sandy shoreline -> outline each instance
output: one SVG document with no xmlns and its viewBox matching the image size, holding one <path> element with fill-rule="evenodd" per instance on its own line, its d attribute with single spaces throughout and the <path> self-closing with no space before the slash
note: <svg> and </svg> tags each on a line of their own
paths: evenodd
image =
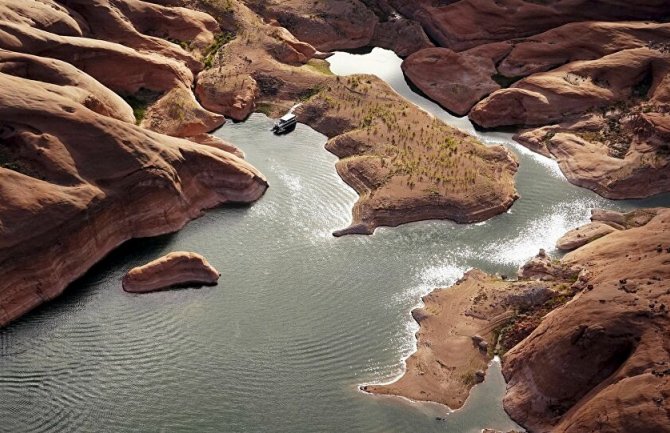
<svg viewBox="0 0 670 433">
<path fill-rule="evenodd" d="M 557 294 L 526 278 L 513 283 L 477 270 L 470 270 L 452 286 L 445 289 L 437 289 L 422 298 L 425 306 L 413 310 L 411 314 L 420 327 L 416 335 L 417 349 L 405 361 L 405 372 L 392 383 L 363 385 L 361 391 L 377 394 L 402 396 L 414 401 L 428 401 L 440 403 L 454 410 L 462 407 L 473 386 L 484 380 L 486 371 L 497 350 L 496 345 L 499 329 L 507 323 L 514 314 L 514 310 L 520 306 L 536 307 Z M 556 281 L 551 285 L 557 287 L 564 281 Z"/>
<path fill-rule="evenodd" d="M 504 374 L 509 384 L 503 406 L 513 419 L 533 431 L 571 425 L 574 415 L 588 423 L 597 418 L 593 412 L 616 396 L 623 382 L 642 379 L 649 355 L 655 359 L 654 365 L 668 365 L 662 353 L 650 354 L 648 345 L 643 342 L 629 360 L 620 360 L 618 353 L 628 347 L 631 338 L 638 342 L 645 327 L 666 326 L 668 313 L 667 292 L 660 284 L 670 262 L 665 260 L 667 237 L 668 211 L 664 209 L 636 210 L 627 214 L 598 210 L 593 211 L 592 221 L 612 227 L 612 231 L 574 246 L 575 250 L 560 261 L 552 259 L 542 252 L 519 269 L 518 280 L 511 281 L 476 270 L 467 271 L 463 278 L 447 289 L 437 289 L 423 297 L 424 306 L 413 310 L 412 315 L 419 327 L 416 337 L 416 350 L 404 360 L 404 373 L 387 383 L 362 384 L 359 391 L 379 395 L 398 396 L 413 402 L 434 402 L 456 410 L 463 406 L 473 386 L 482 380 L 494 354 L 501 354 Z M 566 392 L 563 375 L 571 378 L 570 394 L 564 397 L 566 405 L 575 405 L 563 416 L 556 416 L 551 401 Z M 559 365 L 578 365 L 582 368 L 558 374 L 555 367 L 547 367 L 556 356 L 562 359 Z M 657 379 L 645 385 L 663 390 L 669 383 L 664 374 L 653 373 Z M 639 295 L 649 300 L 650 312 L 637 312 Z M 607 422 L 613 426 L 628 425 L 625 418 L 617 417 Z M 657 426 L 661 419 L 652 417 L 641 424 Z M 602 351 L 584 357 L 594 344 Z M 633 260 L 637 267 L 626 272 L 626 262 Z M 631 363 L 630 368 L 616 370 L 619 362 Z M 577 328 L 557 326 L 565 322 L 580 324 Z M 581 230 L 574 230 L 565 235 L 571 240 Z M 649 317 L 649 322 L 639 322 L 634 317 Z M 602 374 L 603 370 L 618 373 L 610 377 Z M 588 343 L 574 345 L 582 338 L 590 339 Z M 642 410 L 651 411 L 654 405 L 650 404 Z M 595 387 L 590 381 L 603 381 Z M 625 398 L 635 398 L 633 392 Z"/>
</svg>

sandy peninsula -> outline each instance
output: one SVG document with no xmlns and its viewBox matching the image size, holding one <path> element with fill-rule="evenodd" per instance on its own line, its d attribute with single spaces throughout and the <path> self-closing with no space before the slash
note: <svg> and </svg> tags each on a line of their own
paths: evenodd
<svg viewBox="0 0 670 433">
<path fill-rule="evenodd" d="M 517 162 L 512 154 L 500 146 L 487 147 L 475 139 L 440 122 L 400 97 L 381 80 L 373 76 L 335 77 L 330 72 L 320 50 L 355 48 L 375 43 L 376 29 L 384 25 L 403 25 L 401 19 L 390 21 L 390 11 L 384 15 L 383 8 L 372 11 L 361 5 L 338 1 L 330 3 L 282 2 L 230 2 L 226 12 L 204 2 L 191 1 L 183 3 L 200 7 L 214 16 L 225 16 L 231 23 L 226 30 L 231 37 L 211 60 L 211 67 L 200 74 L 195 91 L 204 107 L 241 121 L 256 110 L 278 117 L 299 101 L 303 104 L 296 110 L 299 120 L 328 136 L 327 149 L 341 159 L 336 168 L 341 177 L 360 195 L 353 210 L 351 226 L 334 234 L 372 234 L 377 226 L 392 226 L 427 219 L 449 219 L 462 223 L 479 222 L 506 211 L 518 197 L 514 184 Z M 432 45 L 418 42 L 412 51 Z"/>
<path fill-rule="evenodd" d="M 424 307 L 412 311 L 412 315 L 421 328 L 417 333 L 417 351 L 406 360 L 406 371 L 401 378 L 391 384 L 363 386 L 362 390 L 370 393 L 398 395 L 417 401 L 432 401 L 457 409 L 463 406 L 472 387 L 484 380 L 488 365 L 495 354 L 502 353 L 528 334 L 531 326 L 536 326 L 543 314 L 572 298 L 576 292 L 579 270 L 566 268 L 554 262 L 543 252 L 521 270 L 518 281 L 511 281 L 475 269 L 468 272 L 450 288 L 438 289 L 422 298 Z"/>
<path fill-rule="evenodd" d="M 484 378 L 487 362 L 495 352 L 502 356 L 504 374 L 509 383 L 503 405 L 513 419 L 532 432 L 576 432 L 607 431 L 668 432 L 667 416 L 670 387 L 670 358 L 663 348 L 669 328 L 670 294 L 666 283 L 670 277 L 670 212 L 666 209 L 648 209 L 625 214 L 599 210 L 593 211 L 593 221 L 608 225 L 612 230 L 579 246 L 561 260 L 553 260 L 543 252 L 523 266 L 514 282 L 473 269 L 451 288 L 436 290 L 424 298 L 425 307 L 411 312 L 420 326 L 417 336 L 417 351 L 407 360 L 405 373 L 399 380 L 387 385 L 366 385 L 363 390 L 371 393 L 398 395 L 419 401 L 432 401 L 445 404 L 454 409 L 462 406 L 471 388 Z"/>
<path fill-rule="evenodd" d="M 438 42 L 439 48 L 425 48 L 412 53 L 402 65 L 406 75 L 424 93 L 447 109 L 459 115 L 467 115 L 476 124 L 486 128 L 511 126 L 522 128 L 515 138 L 522 144 L 557 161 L 569 181 L 611 199 L 642 198 L 669 191 L 670 155 L 667 144 L 670 127 L 670 81 L 667 74 L 670 69 L 670 10 L 653 1 L 629 3 L 600 1 L 596 2 L 574 1 L 523 2 L 516 0 L 493 2 L 462 0 L 443 5 L 427 1 L 405 3 L 389 0 L 408 18 L 420 22 L 428 35 Z"/>
</svg>

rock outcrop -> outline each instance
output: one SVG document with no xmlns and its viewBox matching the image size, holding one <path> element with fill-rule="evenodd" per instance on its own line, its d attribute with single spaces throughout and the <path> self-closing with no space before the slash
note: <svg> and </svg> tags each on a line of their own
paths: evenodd
<svg viewBox="0 0 670 433">
<path fill-rule="evenodd" d="M 194 96 L 190 89 L 182 86 L 177 86 L 166 93 L 148 108 L 140 125 L 157 132 L 177 137 L 191 137 L 200 135 L 217 129 L 225 123 L 224 115 L 209 111 L 203 108 Z M 219 112 L 226 112 L 227 106 L 218 105 Z"/>
<path fill-rule="evenodd" d="M 422 298 L 424 306 L 411 312 L 420 329 L 417 333 L 417 351 L 406 360 L 405 373 L 395 382 L 383 385 L 363 385 L 360 390 L 371 393 L 397 395 L 418 401 L 431 401 L 444 404 L 454 410 L 462 407 L 472 387 L 483 381 L 488 365 L 494 354 L 505 350 L 528 335 L 539 323 L 543 314 L 574 296 L 577 286 L 566 282 L 575 280 L 578 270 L 571 270 L 555 263 L 552 279 L 536 279 L 536 275 L 522 275 L 518 281 L 510 281 L 476 270 L 469 271 L 450 288 L 436 290 Z M 542 253 L 539 258 L 552 260 Z"/>
<path fill-rule="evenodd" d="M 556 245 L 558 249 L 566 251 L 572 251 L 594 241 L 617 231 L 640 227 L 645 225 L 658 214 L 660 209 L 639 209 L 626 213 L 622 213 L 614 211 L 602 209 L 593 209 L 591 213 L 591 223 L 582 226 L 570 231 L 558 240 Z"/>
<path fill-rule="evenodd" d="M 568 251 L 574 250 L 611 233 L 617 230 L 610 225 L 600 222 L 593 222 L 570 231 L 560 238 L 557 242 L 556 246 L 559 250 Z"/>
<path fill-rule="evenodd" d="M 134 92 L 144 89 L 158 93 L 190 88 L 194 74 L 188 66 L 198 65 L 182 56 L 169 57 L 175 48 L 150 50 L 168 45 L 136 35 L 129 26 L 159 29 L 166 21 L 198 40 L 207 41 L 211 18 L 181 9 L 164 8 L 139 1 L 56 2 L 49 0 L 8 1 L 0 4 L 0 106 L 0 270 L 5 277 L 0 285 L 0 327 L 59 295 L 66 287 L 117 246 L 132 238 L 153 236 L 178 230 L 204 210 L 225 203 L 250 203 L 260 198 L 268 186 L 265 179 L 254 167 L 225 150 L 235 151 L 234 147 L 203 145 L 140 128 L 130 106 L 115 93 Z M 196 135 L 201 143 L 210 141 L 200 133 L 220 120 L 215 117 L 215 123 L 202 122 L 203 126 L 186 128 L 178 133 Z M 126 29 L 125 45 L 93 38 L 97 35 L 108 37 L 120 26 Z M 127 11 L 124 19 L 116 14 Z M 148 40 L 151 45 L 138 45 Z"/>
<path fill-rule="evenodd" d="M 666 20 L 670 18 L 670 11 L 662 0 L 644 0 L 633 3 L 620 0 L 580 0 L 574 1 L 558 0 L 534 1 L 512 0 L 503 0 L 492 2 L 485 0 L 454 0 L 439 2 L 428 0 L 421 0 L 409 2 L 401 0 L 387 0 L 387 3 L 393 6 L 406 17 L 421 23 L 427 34 L 441 46 L 461 51 L 484 44 L 517 39 L 541 33 L 572 22 L 595 21 L 649 21 Z"/>
<path fill-rule="evenodd" d="M 120 95 L 133 104 L 137 122 L 155 131 L 181 137 L 206 133 L 215 129 L 225 121 L 221 115 L 207 111 L 196 100 L 191 90 L 197 74 L 205 67 L 201 59 L 220 31 L 217 23 L 210 15 L 183 8 L 167 7 L 138 0 L 69 0 L 65 2 L 28 0 L 20 2 L 13 0 L 2 4 L 0 12 L 0 49 L 11 51 L 14 58 L 20 53 L 25 55 L 22 61 L 25 69 L 27 55 L 33 54 L 39 59 L 60 60 L 91 76 L 99 87 L 103 86 Z M 119 107 L 119 96 L 115 96 L 113 116 L 125 115 L 124 120 L 129 120 L 127 103 Z M 84 101 L 89 108 L 94 105 L 100 108 L 111 99 L 108 95 L 104 101 L 92 99 Z M 146 112 L 149 118 L 142 121 Z M 151 93 L 149 98 L 142 96 Z M 99 89 L 94 95 L 99 96 Z"/>
<path fill-rule="evenodd" d="M 509 384 L 503 405 L 512 418 L 531 432 L 585 433 L 590 432 L 669 432 L 670 366 L 668 332 L 670 328 L 670 293 L 666 284 L 670 277 L 670 209 L 638 210 L 628 214 L 597 210 L 593 212 L 594 220 L 612 221 L 621 227 L 577 249 L 558 262 L 542 252 L 519 271 L 519 281 L 510 281 L 475 270 L 469 272 L 451 289 L 439 289 L 424 297 L 424 307 L 411 313 L 420 326 L 417 336 L 417 350 L 407 361 L 405 374 L 397 381 L 387 385 L 366 385 L 361 388 L 368 392 L 399 395 L 416 400 L 428 400 L 460 407 L 494 351 L 502 355 L 503 372 Z"/>
<path fill-rule="evenodd" d="M 484 221 L 508 209 L 518 197 L 513 183 L 518 163 L 513 155 L 501 146 L 485 146 L 472 137 L 442 123 L 399 96 L 382 81 L 375 76 L 356 76 L 344 78 L 332 78 L 323 84 L 317 93 L 295 110 L 298 118 L 329 137 L 326 148 L 341 159 L 337 165 L 338 174 L 361 196 L 353 211 L 353 221 L 349 228 L 336 232 L 336 236 L 348 234 L 371 234 L 378 226 L 395 226 L 410 222 L 431 219 L 448 219 L 461 223 Z"/>
<path fill-rule="evenodd" d="M 670 277 L 670 211 L 665 208 L 651 212 L 656 215 L 644 225 L 613 232 L 574 251 L 561 260 L 567 265 L 583 267 L 587 272 L 584 282 L 587 288 L 569 303 L 546 316 L 532 334 L 511 350 L 503 359 L 503 371 L 509 382 L 504 406 L 515 420 L 532 431 L 577 432 L 603 431 L 668 432 L 667 414 L 670 409 L 670 361 L 667 350 L 668 340 L 670 295 L 666 283 Z"/>
<path fill-rule="evenodd" d="M 249 2 L 250 6 L 263 17 L 275 19 L 299 39 L 308 42 L 321 51 L 331 51 L 335 49 L 347 49 L 358 48 L 368 45 L 373 36 L 377 19 L 373 12 L 360 2 L 338 0 L 326 2 L 307 2 L 300 0 L 291 0 L 287 1 L 275 1 Z"/>
<path fill-rule="evenodd" d="M 407 18 L 420 22 L 426 31 L 443 49 L 422 49 L 407 58 L 403 66 L 408 78 L 427 95 L 446 108 L 459 115 L 467 114 L 474 123 L 484 128 L 513 127 L 532 128 L 519 133 L 516 138 L 520 143 L 558 161 L 561 169 L 571 183 L 593 190 L 604 197 L 616 199 L 640 198 L 670 191 L 670 153 L 667 142 L 670 125 L 670 81 L 667 77 L 670 65 L 670 9 L 661 1 L 647 1 L 633 5 L 615 1 L 590 2 L 553 0 L 545 2 L 461 0 L 438 4 L 430 1 L 406 2 L 388 1 Z"/>
<path fill-rule="evenodd" d="M 0 49 L 0 73 L 12 76 L 40 82 L 53 91 L 65 95 L 74 101 L 99 114 L 110 117 L 129 123 L 135 123 L 135 118 L 132 109 L 121 97 L 90 76 L 64 61 L 8 51 Z"/>
<path fill-rule="evenodd" d="M 299 39 L 309 43 L 321 51 L 356 49 L 371 46 L 377 46 L 393 50 L 401 56 L 405 57 L 421 49 L 434 46 L 417 21 L 407 19 L 401 16 L 385 1 L 334 0 L 326 2 L 312 2 L 299 0 L 281 1 L 262 1 L 247 0 L 247 4 L 260 15 L 269 20 L 275 20 Z"/>
<path fill-rule="evenodd" d="M 210 67 L 200 73 L 195 90 L 198 99 L 206 109 L 219 113 L 238 121 L 244 120 L 261 106 L 281 107 L 277 112 L 287 110 L 326 78 L 321 69 L 328 70 L 324 61 L 315 58 L 317 51 L 310 44 L 300 41 L 284 28 L 280 27 L 276 21 L 265 22 L 242 3 L 231 2 L 232 13 L 235 18 L 233 28 L 222 35 L 222 45 L 220 49 L 209 56 Z"/>
<path fill-rule="evenodd" d="M 501 88 L 492 78 L 496 71 L 493 61 L 487 58 L 456 53 L 450 49 L 442 48 L 431 48 L 422 50 L 408 57 L 402 64 L 403 70 L 409 79 L 414 83 L 428 96 L 446 108 L 460 116 L 467 114 L 473 106 L 486 96 Z"/>
<path fill-rule="evenodd" d="M 191 252 L 173 252 L 142 266 L 131 269 L 124 277 L 122 281 L 123 288 L 126 292 L 137 293 L 144 293 L 162 290 L 173 287 L 178 287 L 188 285 L 216 285 L 221 274 L 202 256 Z"/>
</svg>

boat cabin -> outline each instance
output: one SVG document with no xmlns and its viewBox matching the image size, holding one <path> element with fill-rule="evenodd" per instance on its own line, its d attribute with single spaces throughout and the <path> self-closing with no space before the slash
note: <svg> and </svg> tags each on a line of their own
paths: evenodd
<svg viewBox="0 0 670 433">
<path fill-rule="evenodd" d="M 292 113 L 288 113 L 279 119 L 274 125 L 272 129 L 273 133 L 280 134 L 285 133 L 294 130 L 297 123 L 297 119 L 296 115 Z"/>
</svg>

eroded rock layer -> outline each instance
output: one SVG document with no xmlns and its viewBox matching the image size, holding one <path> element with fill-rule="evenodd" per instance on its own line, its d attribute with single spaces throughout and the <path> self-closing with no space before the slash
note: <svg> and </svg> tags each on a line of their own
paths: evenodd
<svg viewBox="0 0 670 433">
<path fill-rule="evenodd" d="M 141 90 L 170 94 L 183 88 L 188 97 L 195 72 L 202 67 L 198 59 L 173 43 L 139 32 L 142 27 L 168 32 L 172 27 L 203 43 L 212 39 L 213 19 L 203 14 L 179 8 L 167 8 L 139 1 L 10 1 L 0 4 L 0 269 L 5 277 L 0 285 L 0 327 L 59 294 L 72 282 L 118 245 L 130 239 L 175 231 L 206 209 L 228 202 L 249 203 L 258 199 L 268 186 L 263 176 L 250 165 L 228 151 L 237 151 L 233 146 L 202 145 L 136 127 L 136 112 L 117 93 L 128 95 Z M 176 132 L 196 136 L 203 142 L 213 141 L 201 136 L 221 122 L 207 119 L 220 115 L 201 115 L 202 125 Z"/>
<path fill-rule="evenodd" d="M 122 282 L 124 291 L 134 293 L 146 293 L 165 289 L 177 286 L 192 285 L 214 285 L 218 282 L 220 274 L 204 257 L 196 253 L 188 252 L 174 252 L 168 254 L 142 266 L 131 269 L 124 277 Z"/>
<path fill-rule="evenodd" d="M 532 432 L 670 432 L 670 360 L 667 335 L 670 330 L 670 237 L 670 209 L 642 209 L 628 214 L 599 210 L 592 211 L 593 222 L 610 228 L 591 238 L 561 260 L 553 260 L 543 252 L 520 268 L 516 282 L 474 270 L 469 272 L 450 289 L 439 289 L 424 297 L 425 306 L 411 313 L 420 326 L 417 336 L 417 351 L 407 361 L 405 374 L 396 382 L 386 385 L 366 385 L 363 390 L 375 393 L 400 395 L 416 400 L 436 401 L 454 408 L 462 406 L 471 387 L 483 379 L 488 361 L 495 352 L 503 355 L 503 372 L 509 384 L 503 405 L 513 419 Z M 588 225 L 575 232 L 591 232 Z"/>
<path fill-rule="evenodd" d="M 587 2 L 558 0 L 543 2 L 512 0 L 493 2 L 462 0 L 437 4 L 433 2 L 391 2 L 407 17 L 421 23 L 428 34 L 444 48 L 419 50 L 406 59 L 403 68 L 409 79 L 427 95 L 447 109 L 459 115 L 467 114 L 474 123 L 486 128 L 509 126 L 529 128 L 516 136 L 520 143 L 557 160 L 563 172 L 572 183 L 591 189 L 608 198 L 620 199 L 645 197 L 670 191 L 670 153 L 667 147 L 667 133 L 670 122 L 669 88 L 670 54 L 670 7 L 663 1 L 648 1 L 632 4 L 614 1 Z"/>
<path fill-rule="evenodd" d="M 482 221 L 507 210 L 517 198 L 513 180 L 517 169 L 516 159 L 501 146 L 486 147 L 475 139 L 440 122 L 400 97 L 378 78 L 369 76 L 335 77 L 313 45 L 300 41 L 281 24 L 298 33 L 300 29 L 322 29 L 313 35 L 355 40 L 348 32 L 368 32 L 357 20 L 370 19 L 372 27 L 394 21 L 393 12 L 375 8 L 373 13 L 367 13 L 364 4 L 340 0 L 326 3 L 282 2 L 230 2 L 228 11 L 219 10 L 215 15 L 232 17 L 229 39 L 211 60 L 211 67 L 198 76 L 196 93 L 203 106 L 238 120 L 244 119 L 255 110 L 277 116 L 300 102 L 295 111 L 301 121 L 330 137 L 326 148 L 342 159 L 337 165 L 339 175 L 359 193 L 360 199 L 354 208 L 352 226 L 334 234 L 370 234 L 379 226 L 392 226 L 427 219 L 450 219 L 464 223 Z M 204 1 L 182 0 L 186 3 L 209 8 Z M 318 48 L 331 49 L 312 38 L 307 39 Z M 353 19 L 343 13 L 353 11 L 363 14 Z M 291 27 L 293 16 L 300 13 L 296 26 Z M 322 20 L 337 31 L 321 26 Z M 313 27 L 302 24 L 312 21 Z"/>
<path fill-rule="evenodd" d="M 511 350 L 504 358 L 503 371 L 510 384 L 503 404 L 513 417 L 532 431 L 575 432 L 665 432 L 670 431 L 670 360 L 668 345 L 670 294 L 667 283 L 670 279 L 670 210 L 660 208 L 646 224 L 614 232 L 577 249 L 562 260 L 566 265 L 584 267 L 586 289 L 565 306 L 546 316 L 532 334 Z"/>
</svg>

